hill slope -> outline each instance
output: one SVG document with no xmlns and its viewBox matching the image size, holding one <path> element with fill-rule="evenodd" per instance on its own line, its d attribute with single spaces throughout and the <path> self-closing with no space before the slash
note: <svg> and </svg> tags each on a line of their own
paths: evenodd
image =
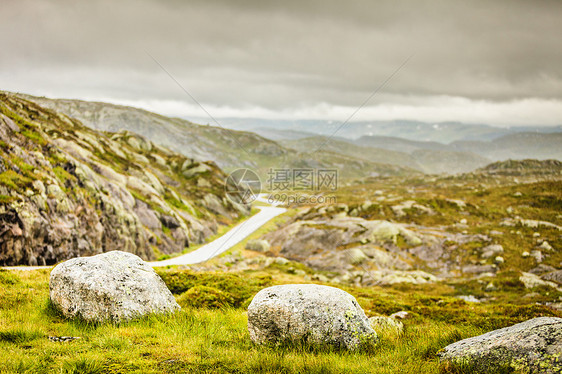
<svg viewBox="0 0 562 374">
<path fill-rule="evenodd" d="M 522 133 L 511 134 L 489 141 L 454 142 L 450 145 L 453 149 L 474 152 L 485 156 L 493 160 L 520 159 L 532 158 L 541 159 L 555 159 L 562 160 L 562 132 L 558 132 L 546 134 L 533 132 L 520 132 Z"/>
<path fill-rule="evenodd" d="M 0 93 L 0 265 L 36 264 L 50 264 L 73 257 L 89 255 L 116 249 L 132 252 L 146 259 L 154 259 L 158 254 L 178 252 L 194 243 L 199 243 L 215 232 L 219 223 L 227 224 L 248 213 L 247 208 L 233 205 L 225 198 L 223 184 L 225 176 L 213 162 L 197 162 L 155 144 L 131 132 L 105 133 L 87 128 L 75 119 L 44 108 L 14 95 Z"/>
<path fill-rule="evenodd" d="M 377 163 L 355 158 L 344 154 L 335 155 L 331 152 L 320 152 L 313 154 L 287 149 L 275 142 L 250 132 L 229 130 L 224 128 L 206 125 L 198 125 L 182 119 L 166 117 L 140 109 L 104 103 L 75 100 L 51 99 L 19 95 L 35 102 L 78 119 L 91 128 L 106 131 L 128 130 L 144 136 L 157 144 L 163 145 L 177 152 L 199 160 L 213 160 L 226 171 L 232 171 L 239 168 L 251 168 L 256 170 L 264 181 L 270 168 L 291 168 L 314 167 L 323 168 L 338 167 L 342 178 L 355 178 L 370 175 L 399 175 L 415 173 L 412 169 Z"/>
<path fill-rule="evenodd" d="M 399 138 L 383 137 L 363 137 L 354 142 L 349 140 L 333 139 L 327 141 L 328 137 L 317 136 L 300 139 L 280 141 L 282 145 L 302 151 L 309 149 L 315 149 L 321 145 L 324 150 L 338 153 L 374 162 L 391 164 L 415 169 L 421 172 L 434 174 L 439 173 L 456 173 L 470 171 L 488 164 L 490 160 L 469 152 L 450 150 L 448 146 L 433 142 L 418 142 Z"/>
</svg>

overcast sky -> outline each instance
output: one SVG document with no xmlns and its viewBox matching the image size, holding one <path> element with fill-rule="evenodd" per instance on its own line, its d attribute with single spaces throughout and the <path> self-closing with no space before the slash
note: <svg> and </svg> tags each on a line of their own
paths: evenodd
<svg viewBox="0 0 562 374">
<path fill-rule="evenodd" d="M 198 1 L 162 0 L 86 1 L 64 0 L 0 0 L 0 89 L 54 97 L 93 99 L 139 106 L 165 114 L 186 117 L 204 115 L 197 106 L 151 57 L 155 59 L 215 117 L 318 118 L 344 120 L 395 72 L 393 78 L 352 118 L 357 120 L 410 119 L 429 121 L 451 120 L 499 125 L 562 125 L 562 1 L 489 1 L 326 1 L 204 0 Z"/>
</svg>

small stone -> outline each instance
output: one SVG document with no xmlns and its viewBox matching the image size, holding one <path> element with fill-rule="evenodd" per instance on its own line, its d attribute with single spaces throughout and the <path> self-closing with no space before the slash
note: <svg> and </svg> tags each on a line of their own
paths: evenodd
<svg viewBox="0 0 562 374">
<path fill-rule="evenodd" d="M 503 257 L 501 256 L 496 256 L 494 262 L 497 264 L 503 264 L 505 261 Z"/>
<path fill-rule="evenodd" d="M 259 252 L 268 252 L 270 249 L 270 245 L 268 241 L 267 240 L 259 239 L 254 239 L 256 240 L 251 240 L 246 243 L 245 249 L 246 249 Z"/>
<path fill-rule="evenodd" d="M 537 250 L 532 250 L 530 254 L 530 257 L 532 257 L 538 262 L 536 263 L 541 263 L 543 260 L 543 256 L 542 252 Z"/>
<path fill-rule="evenodd" d="M 328 282 L 329 280 L 325 275 L 321 274 L 315 274 L 312 276 L 312 280 L 316 280 L 322 282 Z"/>
<path fill-rule="evenodd" d="M 504 252 L 504 250 L 502 246 L 498 244 L 494 244 L 485 247 L 481 249 L 482 254 L 481 255 L 482 258 L 489 258 Z"/>
<path fill-rule="evenodd" d="M 400 319 L 405 319 L 409 318 L 410 315 L 409 314 L 407 311 L 401 311 L 394 313 L 390 315 L 391 318 Z"/>
<path fill-rule="evenodd" d="M 539 247 L 540 248 L 547 251 L 552 251 L 553 249 L 553 248 L 546 240 L 544 241 L 543 241 Z"/>
<path fill-rule="evenodd" d="M 346 251 L 346 253 L 349 263 L 350 263 L 354 265 L 358 265 L 365 261 L 368 258 L 362 250 L 358 248 L 352 248 Z"/>
<path fill-rule="evenodd" d="M 62 336 L 59 337 L 55 336 L 50 336 L 47 338 L 51 341 L 56 342 L 65 342 L 81 339 L 81 337 Z"/>
<path fill-rule="evenodd" d="M 480 303 L 481 301 L 474 296 L 472 295 L 461 295 L 456 297 L 458 298 L 465 301 L 465 302 L 472 303 Z"/>
<path fill-rule="evenodd" d="M 464 218 L 459 221 L 461 223 L 459 224 L 466 225 L 467 223 L 467 219 Z"/>
<path fill-rule="evenodd" d="M 523 251 L 525 252 L 522 252 L 521 256 L 525 258 L 530 256 L 530 253 L 527 251 Z"/>
<path fill-rule="evenodd" d="M 281 257 L 276 257 L 274 263 L 275 261 L 275 264 L 283 266 L 283 265 L 287 265 L 290 261 L 285 258 Z"/>
</svg>

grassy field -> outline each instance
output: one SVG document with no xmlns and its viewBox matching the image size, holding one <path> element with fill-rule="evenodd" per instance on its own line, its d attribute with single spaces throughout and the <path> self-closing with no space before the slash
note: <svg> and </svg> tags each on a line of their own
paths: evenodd
<svg viewBox="0 0 562 374">
<path fill-rule="evenodd" d="M 260 289 L 273 284 L 296 283 L 303 280 L 274 266 L 266 272 L 226 273 L 199 273 L 169 269 L 160 273 L 182 306 L 182 311 L 170 316 L 154 316 L 122 325 L 86 323 L 66 320 L 50 306 L 48 295 L 48 270 L 28 271 L 0 271 L 0 373 L 170 373 L 189 372 L 230 373 L 469 373 L 471 369 L 441 366 L 436 356 L 438 350 L 455 341 L 538 316 L 561 316 L 561 314 L 542 306 L 510 303 L 499 295 L 491 302 L 484 304 L 468 304 L 454 297 L 456 289 L 447 284 L 362 288 L 344 288 L 356 297 L 368 315 L 388 314 L 401 310 L 408 310 L 412 318 L 405 320 L 405 332 L 401 334 L 379 332 L 380 341 L 376 346 L 353 353 L 338 351 L 328 347 L 312 349 L 303 345 L 256 346 L 250 341 L 247 326 L 246 308 L 253 295 Z M 81 339 L 65 342 L 50 341 L 49 336 L 73 336 Z"/>
</svg>

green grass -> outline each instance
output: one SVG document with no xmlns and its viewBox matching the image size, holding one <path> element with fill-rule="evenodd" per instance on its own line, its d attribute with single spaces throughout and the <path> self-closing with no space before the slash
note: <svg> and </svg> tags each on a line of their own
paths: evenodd
<svg viewBox="0 0 562 374">
<path fill-rule="evenodd" d="M 0 184 L 5 186 L 13 190 L 18 192 L 22 192 L 25 188 L 31 186 L 32 182 L 31 178 L 21 175 L 12 170 L 7 170 L 0 174 Z"/>
<path fill-rule="evenodd" d="M 298 343 L 275 346 L 256 346 L 249 339 L 244 303 L 261 288 L 284 281 L 275 271 L 269 274 L 251 272 L 239 274 L 205 273 L 172 270 L 160 272 L 183 306 L 182 312 L 166 316 L 152 316 L 121 325 L 84 323 L 77 320 L 65 320 L 48 302 L 48 270 L 33 271 L 0 271 L 0 349 L 3 358 L 0 362 L 0 373 L 179 373 L 432 373 L 471 373 L 470 368 L 441 366 L 435 354 L 450 343 L 535 316 L 556 314 L 544 307 L 508 305 L 470 305 L 446 295 L 453 291 L 448 285 L 409 286 L 362 288 L 344 288 L 355 296 L 369 315 L 384 314 L 403 309 L 409 310 L 413 318 L 405 321 L 405 332 L 401 335 L 381 333 L 379 343 L 358 352 L 345 352 L 327 347 L 313 348 Z M 76 336 L 82 339 L 62 343 L 49 341 L 48 336 Z M 232 303 L 230 298 L 237 298 L 238 303 Z"/>
<path fill-rule="evenodd" d="M 17 200 L 17 198 L 13 196 L 1 195 L 0 196 L 0 204 L 7 204 L 12 202 L 16 200 Z"/>
</svg>

